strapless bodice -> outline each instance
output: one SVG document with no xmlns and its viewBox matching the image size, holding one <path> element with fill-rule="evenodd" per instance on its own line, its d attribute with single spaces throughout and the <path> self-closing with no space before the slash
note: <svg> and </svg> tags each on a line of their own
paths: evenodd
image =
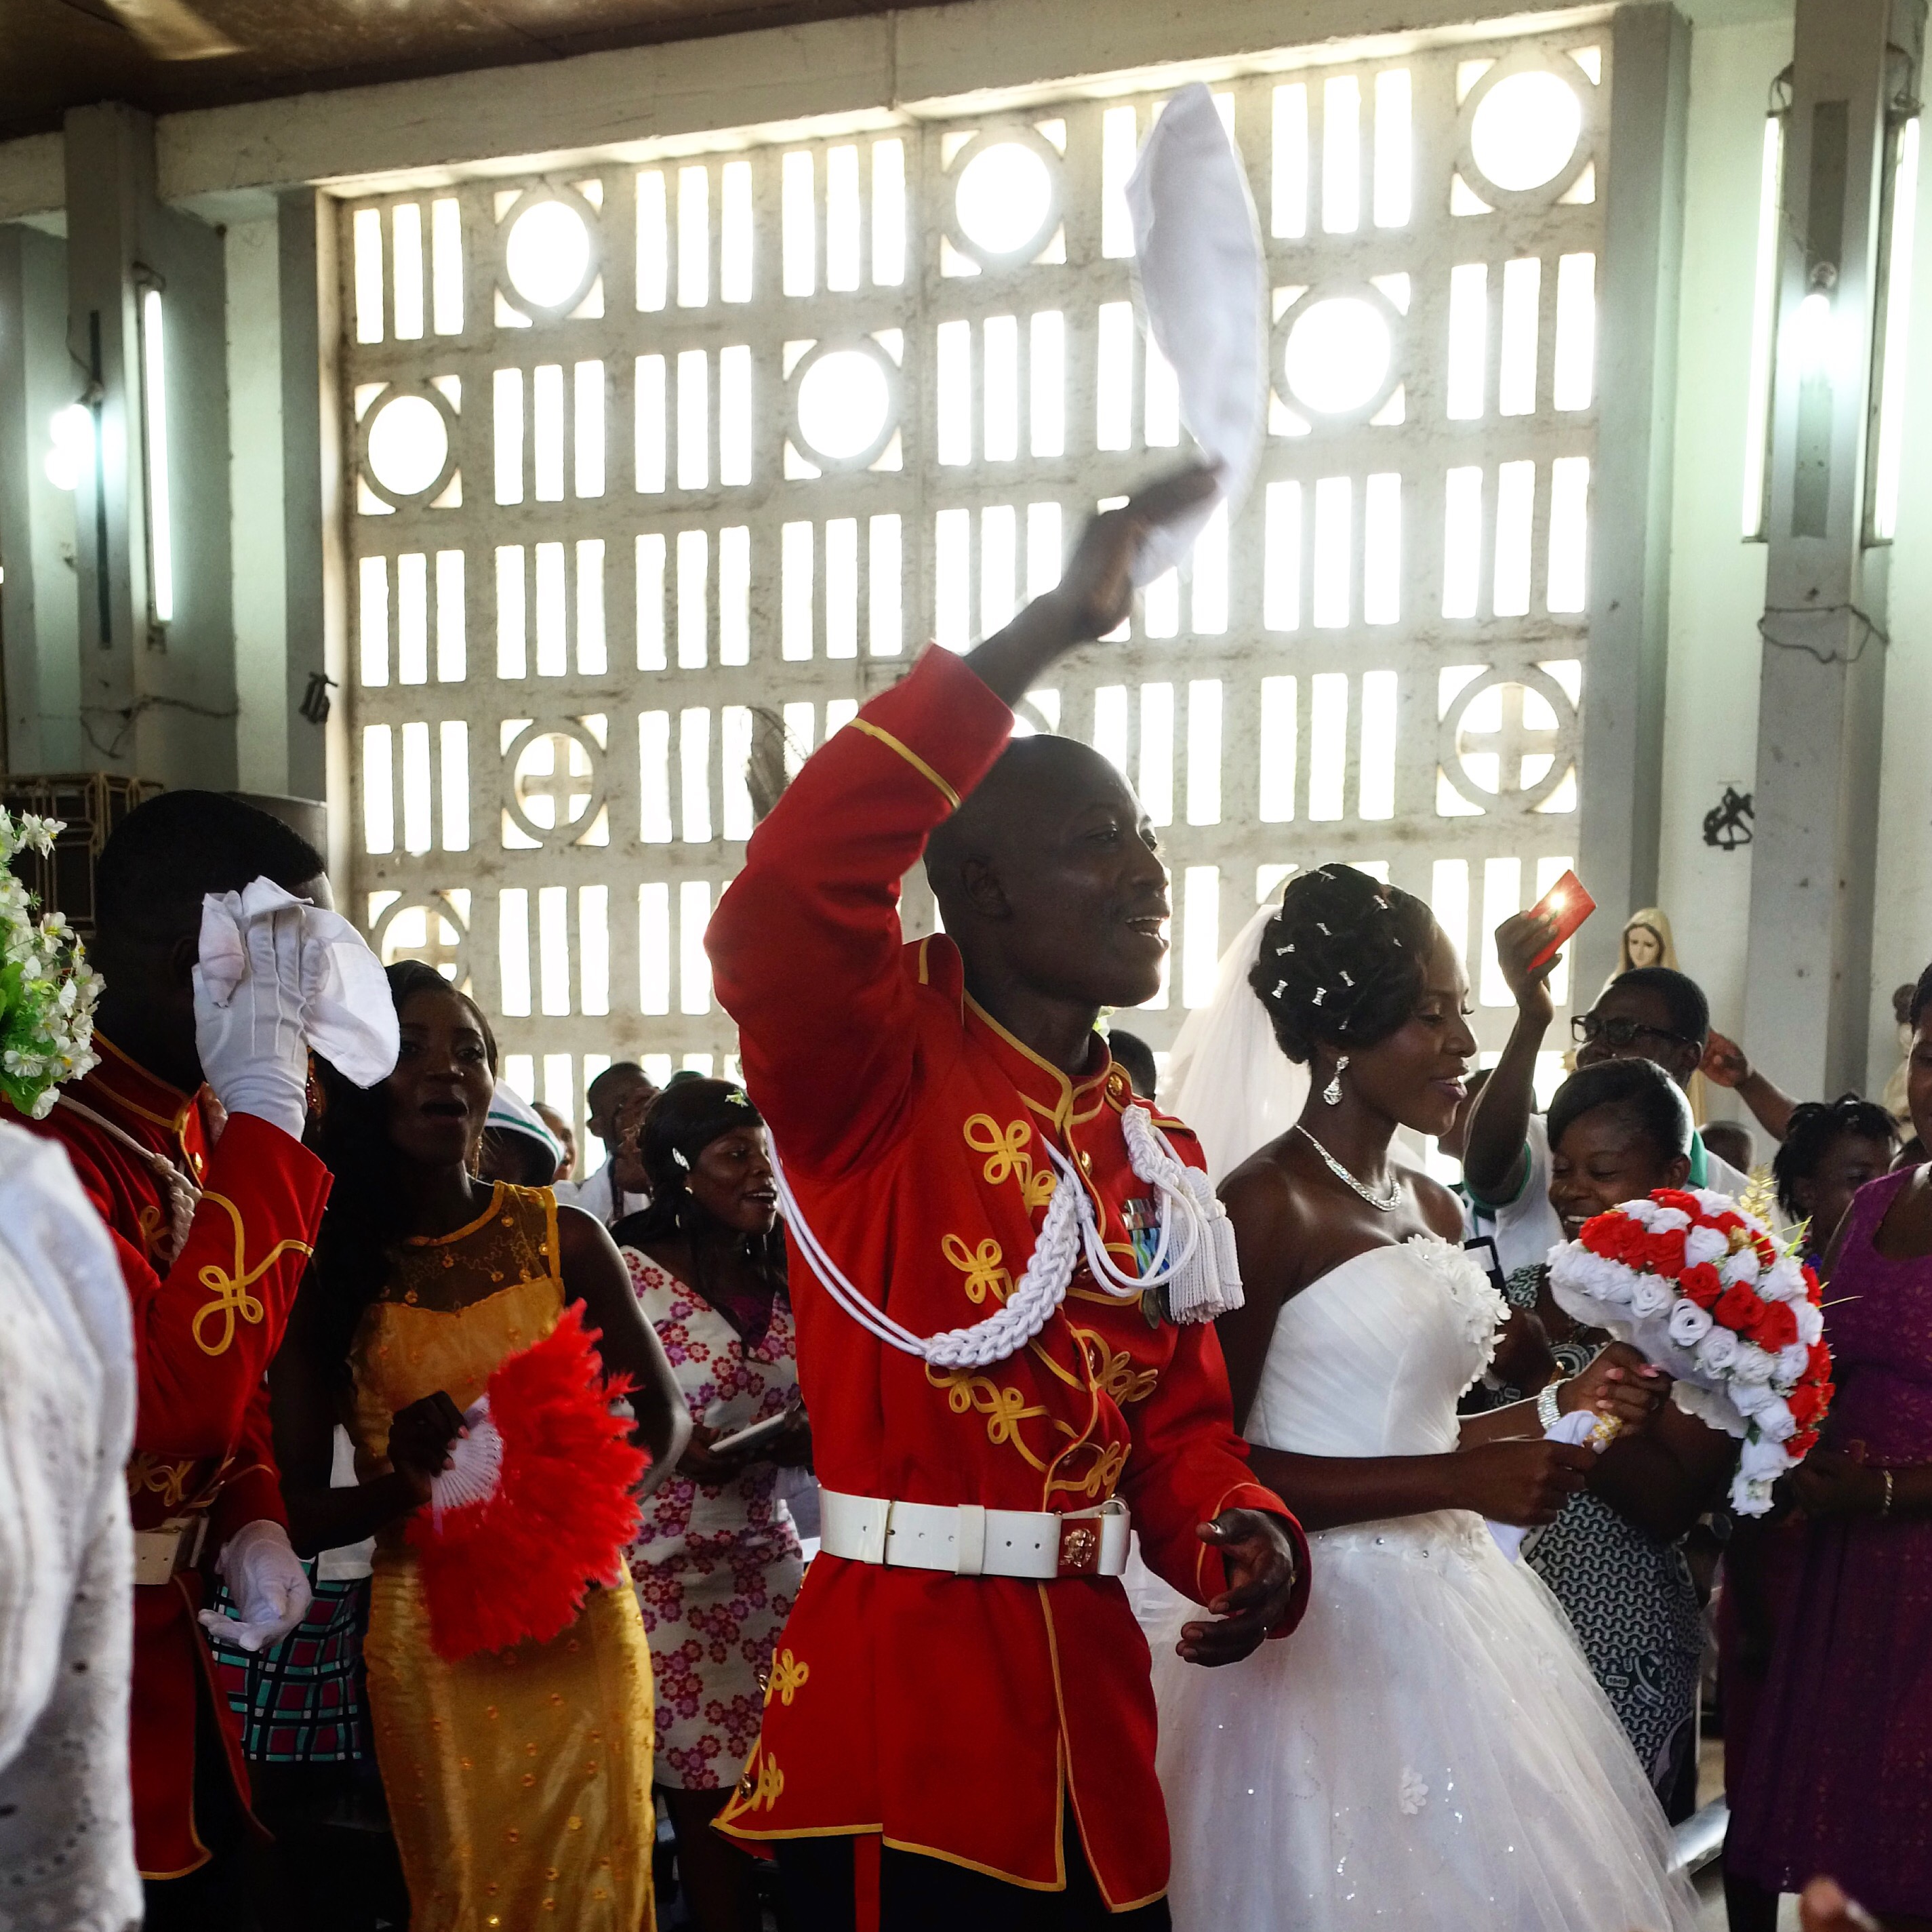
<svg viewBox="0 0 1932 1932">
<path fill-rule="evenodd" d="M 1421 1236 L 1357 1255 L 1318 1279 L 1286 1304 L 1276 1323 L 1246 1432 L 1253 1442 L 1292 1453 L 1330 1457 L 1447 1454 L 1458 1446 L 1457 1399 L 1487 1366 L 1507 1307 L 1485 1272 L 1466 1251 L 1436 1237 Z"/>
</svg>

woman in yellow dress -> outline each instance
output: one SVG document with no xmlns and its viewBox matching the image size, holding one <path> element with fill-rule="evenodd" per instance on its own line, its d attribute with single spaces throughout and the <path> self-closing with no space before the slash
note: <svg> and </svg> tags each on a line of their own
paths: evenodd
<svg viewBox="0 0 1932 1932">
<path fill-rule="evenodd" d="M 412 1904 L 412 1932 L 482 1932 L 555 1924 L 581 1932 L 650 1932 L 651 1924 L 652 1670 L 628 1580 L 592 1588 L 576 1621 L 555 1638 L 447 1662 L 431 1648 L 425 1598 L 404 1526 L 424 1502 L 464 1417 L 500 1363 L 548 1336 L 567 1304 L 581 1302 L 608 1373 L 631 1378 L 637 1443 L 652 1456 L 649 1484 L 674 1466 L 688 1430 L 686 1410 L 662 1348 L 639 1312 L 622 1262 L 602 1224 L 542 1190 L 477 1180 L 475 1161 L 494 1081 L 495 1045 L 481 1012 L 430 968 L 406 962 L 390 970 L 403 1043 L 395 1073 L 365 1095 L 322 1069 L 322 1119 L 314 1137 L 336 1178 L 314 1264 L 272 1377 L 276 1434 L 294 1543 L 302 1553 L 376 1538 L 365 1654 L 376 1753 Z M 330 1488 L 331 1434 L 339 1418 L 356 1439 L 358 1485 Z"/>
</svg>

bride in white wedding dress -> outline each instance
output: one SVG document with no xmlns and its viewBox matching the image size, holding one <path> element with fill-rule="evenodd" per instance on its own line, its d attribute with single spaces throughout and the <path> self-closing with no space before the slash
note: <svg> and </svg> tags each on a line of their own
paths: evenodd
<svg viewBox="0 0 1932 1932">
<path fill-rule="evenodd" d="M 1484 1272 L 1461 1250 L 1460 1213 L 1446 1190 L 1388 1158 L 1397 1126 L 1439 1134 L 1452 1118 L 1474 1044 L 1462 1013 L 1468 986 L 1454 950 L 1420 902 L 1343 866 L 1296 875 L 1260 940 L 1252 984 L 1285 1053 L 1310 1066 L 1312 1088 L 1298 1124 L 1240 1164 L 1222 1185 L 1238 1240 L 1248 1306 L 1220 1324 L 1235 1403 L 1258 1475 L 1283 1496 L 1310 1533 L 1312 1598 L 1300 1628 L 1237 1666 L 1209 1672 L 1189 1664 L 1193 1606 L 1147 1606 L 1160 1719 L 1160 1767 L 1174 1844 L 1171 1903 L 1176 1932 L 1688 1932 L 1696 1909 L 1688 1883 L 1668 1874 L 1670 1834 L 1648 1784 L 1554 1601 L 1532 1573 L 1504 1557 L 1484 1522 L 1546 1522 L 1584 1482 L 1591 1452 L 1544 1440 L 1534 1403 L 1458 1421 L 1456 1399 L 1488 1364 L 1503 1304 Z M 1664 1387 L 1628 1352 L 1611 1352 L 1562 1390 L 1560 1406 L 1603 1408 L 1641 1427 Z"/>
</svg>

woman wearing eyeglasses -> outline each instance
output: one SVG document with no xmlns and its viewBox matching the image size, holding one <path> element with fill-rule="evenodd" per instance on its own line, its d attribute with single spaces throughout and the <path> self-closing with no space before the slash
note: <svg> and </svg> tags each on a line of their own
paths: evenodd
<svg viewBox="0 0 1932 1932">
<path fill-rule="evenodd" d="M 1543 1263 L 1550 1246 L 1563 1238 L 1557 1216 L 1548 1202 L 1551 1156 L 1544 1119 L 1535 1110 L 1534 1074 L 1556 1010 L 1546 982 L 1555 962 L 1532 973 L 1528 964 L 1549 943 L 1554 922 L 1522 913 L 1503 922 L 1495 934 L 1499 962 L 1519 1010 L 1514 1028 L 1492 1074 L 1471 1108 L 1465 1135 L 1463 1186 L 1478 1208 L 1494 1216 L 1498 1260 L 1505 1275 Z M 1670 968 L 1649 966 L 1624 974 L 1610 982 L 1592 1010 L 1570 1022 L 1578 1068 L 1618 1058 L 1650 1060 L 1687 1092 L 1702 1060 L 1709 1031 L 1708 1004 L 1695 981 Z M 1690 1141 L 1690 1184 L 1741 1196 L 1749 1178 L 1709 1150 L 1694 1130 Z"/>
</svg>

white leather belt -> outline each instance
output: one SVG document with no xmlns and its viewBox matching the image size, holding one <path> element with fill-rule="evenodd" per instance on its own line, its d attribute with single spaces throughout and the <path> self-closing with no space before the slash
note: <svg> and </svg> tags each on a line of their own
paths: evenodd
<svg viewBox="0 0 1932 1932">
<path fill-rule="evenodd" d="M 1072 1513 L 1007 1510 L 974 1505 L 940 1506 L 848 1495 L 825 1490 L 820 1492 L 822 1551 L 856 1562 L 970 1576 L 987 1575 L 1042 1580 L 1072 1576 L 1120 1576 L 1125 1568 L 1130 1545 L 1130 1516 L 1127 1505 L 1118 1497 L 1094 1508 Z"/>
<path fill-rule="evenodd" d="M 152 1587 L 166 1585 L 179 1570 L 191 1567 L 198 1560 L 208 1524 L 206 1514 L 170 1519 L 158 1528 L 134 1532 L 134 1582 L 137 1586 Z"/>
</svg>

